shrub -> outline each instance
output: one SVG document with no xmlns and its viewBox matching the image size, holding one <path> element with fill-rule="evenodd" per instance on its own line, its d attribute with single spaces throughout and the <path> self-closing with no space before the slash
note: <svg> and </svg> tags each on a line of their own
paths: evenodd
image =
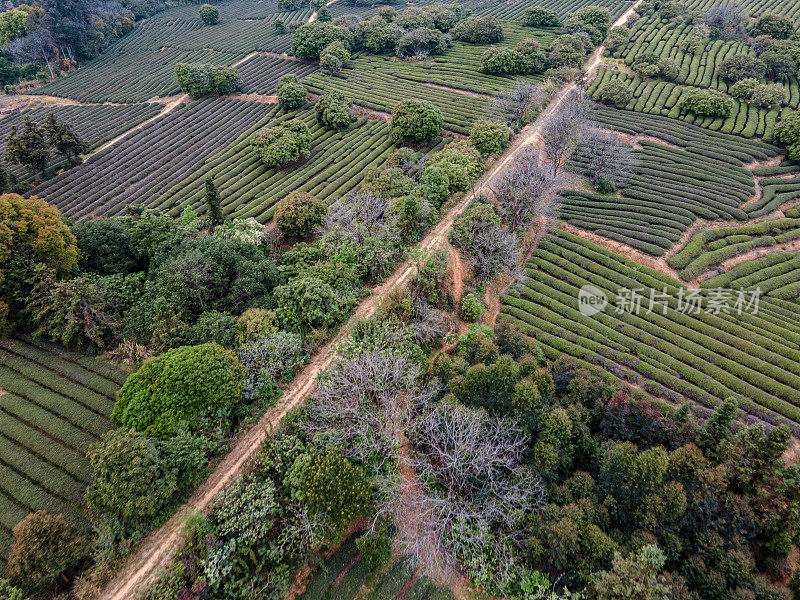
<svg viewBox="0 0 800 600">
<path fill-rule="evenodd" d="M 181 63 L 175 66 L 175 70 L 178 86 L 181 91 L 188 94 L 193 98 L 198 98 L 211 93 L 228 94 L 238 91 L 241 87 L 241 80 L 236 70 L 232 68 L 212 65 L 205 65 L 195 66 Z"/>
<path fill-rule="evenodd" d="M 212 342 L 225 348 L 232 349 L 235 345 L 237 330 L 237 318 L 227 313 L 211 310 L 201 314 L 195 324 L 191 327 L 188 341 L 191 344 L 199 345 L 207 342 Z"/>
<path fill-rule="evenodd" d="M 789 156 L 792 160 L 800 161 L 800 112 L 795 111 L 782 116 L 774 130 L 775 139 L 782 143 L 787 147 Z"/>
<path fill-rule="evenodd" d="M 685 91 L 681 101 L 680 107 L 681 113 L 685 113 L 690 112 L 702 116 L 727 117 L 730 113 L 733 107 L 733 101 L 725 94 L 716 90 L 696 88 L 690 88 Z"/>
<path fill-rule="evenodd" d="M 481 70 L 486 73 L 495 75 L 512 74 L 525 74 L 531 70 L 529 62 L 525 55 L 514 49 L 492 47 L 484 51 L 481 57 Z"/>
<path fill-rule="evenodd" d="M 291 43 L 292 54 L 299 58 L 314 60 L 319 59 L 323 50 L 335 41 L 341 42 L 348 51 L 353 47 L 353 34 L 345 27 L 340 27 L 331 23 L 325 23 L 316 21 L 299 27 L 293 32 Z"/>
<path fill-rule="evenodd" d="M 452 33 L 453 39 L 478 44 L 484 44 L 497 42 L 503 39 L 503 30 L 501 24 L 496 18 L 489 16 L 476 16 L 461 21 L 457 24 Z"/>
<path fill-rule="evenodd" d="M 607 8 L 592 5 L 582 7 L 575 12 L 568 15 L 564 23 L 564 27 L 569 31 L 573 33 L 578 32 L 583 32 L 589 35 L 592 45 L 597 46 L 606 38 L 610 25 L 610 14 Z"/>
<path fill-rule="evenodd" d="M 734 54 L 723 61 L 718 68 L 718 72 L 721 77 L 727 81 L 734 83 L 743 79 L 753 78 L 760 79 L 764 77 L 766 72 L 766 67 L 759 59 L 749 55 L 743 54 Z"/>
<path fill-rule="evenodd" d="M 395 46 L 402 33 L 400 29 L 392 25 L 385 19 L 379 16 L 361 21 L 356 25 L 354 36 L 356 45 L 361 48 L 370 53 L 377 54 L 394 49 Z"/>
<path fill-rule="evenodd" d="M 352 115 L 353 99 L 338 91 L 332 90 L 321 96 L 315 107 L 317 120 L 320 124 L 329 129 L 341 129 L 346 127 L 352 122 Z"/>
<path fill-rule="evenodd" d="M 315 277 L 293 279 L 286 284 L 276 288 L 273 295 L 277 321 L 282 328 L 293 331 L 297 331 L 304 334 L 312 329 L 334 325 L 341 317 L 337 295 L 328 284 Z"/>
<path fill-rule="evenodd" d="M 771 80 L 781 80 L 791 77 L 797 73 L 797 63 L 790 55 L 780 52 L 772 50 L 768 50 L 759 55 L 759 60 L 764 64 L 766 77 Z"/>
<path fill-rule="evenodd" d="M 278 202 L 274 215 L 274 222 L 285 236 L 297 239 L 305 239 L 311 236 L 322 223 L 327 213 L 327 203 L 304 192 L 294 191 Z"/>
<path fill-rule="evenodd" d="M 199 9 L 199 14 L 201 18 L 205 25 L 213 25 L 219 22 L 219 13 L 217 8 L 211 5 L 207 4 L 203 4 Z"/>
<path fill-rule="evenodd" d="M 794 32 L 794 23 L 790 18 L 772 13 L 768 13 L 759 17 L 752 29 L 752 36 L 758 36 L 765 35 L 775 39 L 783 40 L 791 37 Z"/>
<path fill-rule="evenodd" d="M 385 527 L 379 530 L 363 535 L 356 539 L 356 545 L 364 561 L 373 573 L 380 572 L 388 563 L 391 557 L 391 540 Z"/>
<path fill-rule="evenodd" d="M 603 84 L 598 91 L 598 99 L 603 103 L 621 108 L 626 106 L 633 96 L 633 93 L 625 81 L 621 79 L 614 79 Z"/>
<path fill-rule="evenodd" d="M 544 8 L 540 6 L 537 6 L 532 8 L 525 10 L 523 20 L 523 25 L 531 27 L 559 27 L 561 24 L 558 15 L 556 11 Z"/>
<path fill-rule="evenodd" d="M 254 396 L 260 386 L 266 383 L 275 384 L 290 380 L 294 373 L 302 364 L 302 337 L 298 334 L 279 331 L 268 335 L 262 336 L 242 346 L 237 353 L 244 367 L 245 385 L 245 397 Z"/>
<path fill-rule="evenodd" d="M 397 43 L 397 55 L 401 57 L 410 57 L 420 55 L 441 54 L 447 50 L 448 46 L 448 40 L 440 30 L 428 28 L 417 28 L 407 32 L 400 37 Z"/>
<path fill-rule="evenodd" d="M 475 322 L 479 320 L 483 317 L 485 310 L 484 304 L 480 297 L 474 293 L 470 292 L 461 299 L 461 305 L 459 311 L 459 315 L 461 319 L 467 322 Z"/>
<path fill-rule="evenodd" d="M 249 308 L 241 314 L 237 320 L 237 344 L 241 345 L 258 338 L 276 332 L 278 327 L 275 324 L 275 313 L 271 310 L 260 308 Z"/>
<path fill-rule="evenodd" d="M 273 127 L 265 127 L 257 133 L 252 143 L 256 150 L 262 163 L 268 167 L 275 167 L 284 166 L 308 155 L 310 151 L 311 134 L 307 125 L 301 120 L 294 119 Z"/>
<path fill-rule="evenodd" d="M 77 566 L 85 555 L 86 541 L 79 533 L 73 524 L 69 523 L 61 514 L 53 515 L 41 511 L 30 513 L 13 528 L 13 542 L 7 565 L 8 577 L 12 583 L 34 594 L 40 594 L 57 583 L 58 578 L 67 576 L 70 570 Z"/>
<path fill-rule="evenodd" d="M 427 162 L 429 166 L 437 166 L 441 168 L 448 181 L 449 188 L 451 192 L 468 190 L 477 180 L 484 170 L 485 162 L 479 151 L 466 140 L 456 140 L 448 145 Z"/>
<path fill-rule="evenodd" d="M 83 270 L 101 275 L 110 275 L 116 273 L 129 273 L 138 270 L 139 264 L 130 245 L 128 228 L 122 219 L 110 218 L 112 219 L 98 219 L 74 225 L 71 230 L 76 239 L 80 254 L 79 268 Z"/>
<path fill-rule="evenodd" d="M 505 123 L 484 121 L 479 121 L 474 123 L 470 131 L 470 142 L 484 157 L 502 152 L 508 145 L 511 134 L 510 128 Z"/>
<path fill-rule="evenodd" d="M 330 74 L 334 74 L 339 72 L 350 63 L 351 56 L 350 52 L 343 42 L 337 40 L 325 47 L 320 56 L 320 66 Z"/>
<path fill-rule="evenodd" d="M 756 79 L 748 78 L 737 82 L 731 87 L 730 92 L 732 96 L 745 102 L 753 104 L 761 108 L 766 108 L 774 106 L 780 106 L 785 100 L 786 91 L 783 85 L 779 84 L 765 84 Z"/>
<path fill-rule="evenodd" d="M 398 103 L 393 110 L 391 123 L 393 139 L 398 143 L 421 142 L 433 138 L 440 134 L 443 126 L 443 117 L 438 108 L 429 101 L 409 99 Z"/>
<path fill-rule="evenodd" d="M 342 530 L 358 517 L 367 514 L 370 509 L 370 486 L 362 470 L 335 451 L 325 453 L 314 453 L 305 467 L 302 478 L 302 492 L 305 503 L 311 513 L 316 515 L 323 514 L 331 521 L 335 530 Z"/>
<path fill-rule="evenodd" d="M 405 29 L 410 30 L 418 28 L 434 28 L 442 32 L 447 32 L 456 25 L 457 17 L 454 11 L 447 7 L 443 6 L 431 5 L 433 6 L 412 6 L 406 9 L 397 17 L 397 21 L 400 26 Z"/>
<path fill-rule="evenodd" d="M 427 166 L 420 177 L 420 190 L 425 198 L 438 208 L 446 200 L 449 193 L 449 180 L 443 169 L 437 166 Z"/>
<path fill-rule="evenodd" d="M 204 344 L 197 346 L 184 346 L 171 350 L 159 357 L 147 360 L 137 372 L 129 376 L 120 391 L 111 416 L 112 421 L 120 426 L 133 428 L 149 435 L 168 437 L 183 423 L 195 430 L 212 429 L 219 424 L 225 425 L 230 417 L 230 413 L 240 400 L 242 384 L 242 367 L 233 353 L 215 344 Z"/>
<path fill-rule="evenodd" d="M 19 588 L 14 586 L 6 579 L 0 578 L 0 600 L 26 600 L 24 592 Z"/>
<path fill-rule="evenodd" d="M 308 92 L 305 86 L 302 85 L 296 75 L 292 74 L 287 74 L 282 77 L 279 82 L 277 88 L 277 97 L 280 106 L 285 109 L 293 109 L 301 107 L 305 104 L 306 98 Z"/>
</svg>

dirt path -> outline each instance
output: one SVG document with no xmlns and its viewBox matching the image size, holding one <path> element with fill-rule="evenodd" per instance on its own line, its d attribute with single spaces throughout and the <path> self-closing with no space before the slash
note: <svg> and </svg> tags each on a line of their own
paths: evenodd
<svg viewBox="0 0 800 600">
<path fill-rule="evenodd" d="M 334 360 L 333 350 L 348 336 L 357 321 L 373 314 L 384 297 L 407 282 L 415 270 L 413 259 L 407 259 L 357 307 L 355 313 L 339 331 L 335 338 L 316 353 L 285 392 L 277 404 L 268 410 L 252 428 L 238 436 L 229 452 L 209 477 L 175 513 L 166 523 L 150 534 L 98 596 L 99 600 L 123 600 L 135 598 L 138 592 L 156 580 L 182 545 L 181 526 L 182 515 L 189 511 L 206 511 L 217 494 L 239 476 L 248 459 L 254 456 L 263 442 L 285 415 L 301 404 L 313 391 L 317 378 Z M 456 218 L 476 195 L 489 190 L 489 184 L 519 152 L 538 139 L 543 125 L 577 84 L 572 84 L 557 94 L 548 108 L 541 112 L 535 122 L 523 128 L 493 167 L 489 169 L 473 188 L 450 208 L 440 221 L 416 247 L 420 249 L 433 249 L 446 247 L 448 232 Z M 601 46 L 587 61 L 587 74 L 596 69 L 603 51 Z M 642 0 L 637 0 L 613 26 L 623 24 Z M 337 0 L 329 0 L 329 5 Z"/>
</svg>

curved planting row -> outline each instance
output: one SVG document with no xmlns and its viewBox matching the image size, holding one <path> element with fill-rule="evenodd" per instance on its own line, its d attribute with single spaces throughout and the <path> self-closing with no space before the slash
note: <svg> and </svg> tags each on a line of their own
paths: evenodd
<svg viewBox="0 0 800 600">
<path fill-rule="evenodd" d="M 800 255 L 789 253 L 775 253 L 737 265 L 726 272 L 706 280 L 700 286 L 709 288 L 722 287 L 734 289 L 753 289 L 758 288 L 762 294 L 787 301 L 797 300 L 800 295 Z"/>
<path fill-rule="evenodd" d="M 668 265 L 679 270 L 680 277 L 687 281 L 692 280 L 727 260 L 754 249 L 774 246 L 800 239 L 800 218 L 784 218 L 738 227 L 725 227 L 708 230 L 694 235 L 681 251 L 667 260 Z"/>
<path fill-rule="evenodd" d="M 108 419 L 116 393 L 125 377 L 125 373 L 89 357 L 81 357 L 79 364 L 77 355 L 63 351 L 51 345 L 20 339 L 0 339 L 0 427 L 0 571 L 9 552 L 11 541 L 10 533 L 14 526 L 31 511 L 42 510 L 61 514 L 82 527 L 88 526 L 83 511 L 85 490 L 90 474 L 89 464 L 84 455 L 89 446 L 113 426 Z"/>
<path fill-rule="evenodd" d="M 85 102 L 114 102 L 129 103 L 142 102 L 158 96 L 171 96 L 179 93 L 174 67 L 179 63 L 201 63 L 221 65 L 230 65 L 243 55 L 223 53 L 212 50 L 186 51 L 167 47 L 156 50 L 128 51 L 121 52 L 111 49 L 103 56 L 72 73 L 39 89 L 36 93 L 73 98 Z"/>
<path fill-rule="evenodd" d="M 19 165 L 10 166 L 5 164 L 6 138 L 12 126 L 22 127 L 24 117 L 28 116 L 39 125 L 43 125 L 48 113 L 53 112 L 59 121 L 67 122 L 81 139 L 87 143 L 90 149 L 96 148 L 114 137 L 156 115 L 162 107 L 158 104 L 144 103 L 144 104 L 116 106 L 111 105 L 89 106 L 62 106 L 42 107 L 21 113 L 16 113 L 0 119 L 0 158 L 5 166 L 20 180 L 25 181 L 32 179 L 31 174 Z M 68 165 L 68 161 L 60 156 L 51 157 L 48 167 L 50 172 Z"/>
<path fill-rule="evenodd" d="M 277 2 L 267 2 L 248 0 L 220 0 L 213 3 L 219 12 L 220 22 L 237 19 L 243 20 L 273 18 L 282 20 L 287 24 L 293 21 L 306 22 L 314 10 L 308 5 L 293 11 L 278 7 Z M 181 19 L 188 20 L 199 19 L 197 3 L 181 5 L 158 13 L 142 22 L 154 22 L 159 23 Z"/>
<path fill-rule="evenodd" d="M 164 117 L 151 123 L 120 143 L 96 155 L 86 162 L 35 188 L 32 192 L 56 205 L 64 215 L 76 219 L 122 213 L 127 204 L 134 202 L 146 204 L 157 198 L 205 160 L 229 144 L 245 130 L 251 127 L 274 109 L 273 105 L 223 98 L 210 98 L 181 106 Z"/>
<path fill-rule="evenodd" d="M 796 21 L 800 21 L 800 0 L 742 0 L 742 4 L 750 11 L 751 16 L 757 17 L 767 12 L 772 12 L 785 15 L 792 18 Z M 704 11 L 713 6 L 719 4 L 719 0 L 691 0 L 686 3 L 687 8 L 691 10 L 699 10 Z"/>
<path fill-rule="evenodd" d="M 376 71 L 368 59 L 359 58 L 353 61 L 350 66 L 342 71 L 341 76 L 330 77 L 318 72 L 308 77 L 304 82 L 312 93 L 322 94 L 328 90 L 338 90 L 353 97 L 356 104 L 376 111 L 391 112 L 399 101 L 409 98 L 417 98 L 429 100 L 441 110 L 444 120 L 444 128 L 462 134 L 468 134 L 472 123 L 485 115 L 488 99 L 476 98 L 454 91 L 429 86 L 402 78 L 392 74 Z"/>
<path fill-rule="evenodd" d="M 276 124 L 287 118 L 300 118 L 307 122 L 312 134 L 311 155 L 297 164 L 278 170 L 264 167 L 250 146 L 250 138 L 269 118 L 246 132 L 233 144 L 209 160 L 189 177 L 181 181 L 161 197 L 152 205 L 177 216 L 185 206 L 192 205 L 199 214 L 205 212 L 203 184 L 207 175 L 213 178 L 223 200 L 223 213 L 233 217 L 254 217 L 263 223 L 271 219 L 277 201 L 294 191 L 303 191 L 325 200 L 338 198 L 356 187 L 370 168 L 379 165 L 394 148 L 390 135 L 390 124 L 386 121 L 371 121 L 361 118 L 346 130 L 339 132 L 324 129 L 315 122 L 313 110 L 276 117 L 272 122 Z"/>
<path fill-rule="evenodd" d="M 787 421 L 800 424 L 800 325 L 796 317 L 787 320 L 785 310 L 762 299 L 758 313 L 713 314 L 704 310 L 694 314 L 678 311 L 680 282 L 569 234 L 560 232 L 546 238 L 534 253 L 526 271 L 526 279 L 513 287 L 503 300 L 502 314 L 538 338 L 551 355 L 563 352 L 596 364 L 609 364 L 615 375 L 640 383 L 649 382 L 653 389 L 662 389 L 711 407 L 725 397 L 737 396 L 744 410 L 768 422 Z M 606 311 L 587 317 L 579 309 L 579 288 L 590 284 L 604 292 L 610 301 Z M 636 289 L 645 300 L 640 311 L 617 310 L 623 289 Z M 653 311 L 647 311 L 650 289 L 660 292 L 665 289 L 669 297 L 666 312 L 659 303 Z"/>
<path fill-rule="evenodd" d="M 777 117 L 781 112 L 777 109 L 763 109 L 732 99 L 735 106 L 728 117 L 703 117 L 689 113 L 681 114 L 680 103 L 686 87 L 670 82 L 655 80 L 647 80 L 627 74 L 601 69 L 597 77 L 588 89 L 588 94 L 596 99 L 600 87 L 605 83 L 614 79 L 622 79 L 633 92 L 633 96 L 624 109 L 629 111 L 666 116 L 724 133 L 731 133 L 748 138 L 757 136 L 771 141 Z"/>
<path fill-rule="evenodd" d="M 744 208 L 750 218 L 754 218 L 769 214 L 779 209 L 782 205 L 800 198 L 800 176 L 795 175 L 794 177 L 772 177 L 760 179 L 760 183 L 762 190 L 762 195 L 760 199 L 752 204 Z M 796 169 L 796 165 L 789 168 L 794 172 Z M 789 211 L 786 212 L 787 216 L 789 216 Z"/>
<path fill-rule="evenodd" d="M 562 17 L 584 6 L 593 5 L 608 8 L 613 21 L 619 16 L 630 6 L 630 2 L 625 0 L 524 0 L 516 2 L 509 2 L 505 0 L 467 0 L 463 3 L 466 8 L 472 9 L 475 14 L 494 16 L 499 19 L 516 20 L 521 20 L 526 10 L 535 6 L 541 6 L 556 11 Z"/>
<path fill-rule="evenodd" d="M 273 94 L 280 78 L 287 74 L 293 74 L 302 79 L 318 70 L 318 64 L 277 58 L 271 56 L 257 55 L 235 68 L 239 73 L 243 83 L 243 91 L 247 93 L 268 94 Z"/>
</svg>

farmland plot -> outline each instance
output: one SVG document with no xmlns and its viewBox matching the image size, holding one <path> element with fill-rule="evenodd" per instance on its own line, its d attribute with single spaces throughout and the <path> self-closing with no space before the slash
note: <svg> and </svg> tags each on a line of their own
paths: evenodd
<svg viewBox="0 0 800 600">
<path fill-rule="evenodd" d="M 750 11 L 751 16 L 757 17 L 767 12 L 772 12 L 785 15 L 790 17 L 796 22 L 800 22 L 800 1 L 796 0 L 742 0 L 742 4 Z M 700 10 L 704 11 L 718 3 L 718 0 L 691 0 L 685 3 L 689 10 Z"/>
<path fill-rule="evenodd" d="M 127 376 L 123 371 L 90 357 L 66 351 L 54 345 L 27 339 L 1 339 L 0 344 L 0 483 L 0 571 L 4 571 L 11 543 L 11 529 L 30 511 L 44 510 L 53 513 L 62 513 L 82 528 L 88 526 L 83 510 L 85 489 L 91 473 L 85 454 L 88 447 L 113 427 L 108 418 L 117 392 Z"/>
<path fill-rule="evenodd" d="M 789 422 L 796 429 L 800 419 L 800 319 L 779 302 L 762 298 L 757 313 L 720 310 L 717 314 L 708 310 L 712 291 L 705 293 L 703 308 L 696 313 L 678 310 L 678 297 L 688 298 L 687 292 L 677 280 L 608 251 L 576 236 L 560 232 L 545 238 L 533 255 L 525 271 L 526 277 L 504 296 L 501 314 L 537 338 L 551 359 L 563 352 L 587 363 L 604 366 L 615 376 L 641 385 L 651 394 L 677 403 L 687 399 L 705 407 L 712 407 L 725 397 L 739 397 L 743 409 L 753 417 L 769 422 Z M 578 289 L 590 283 L 607 295 L 608 305 L 605 311 L 588 317 L 579 310 Z M 624 310 L 624 289 L 635 290 L 644 299 L 641 311 Z M 667 293 L 666 307 L 660 303 L 649 311 L 650 290 Z"/>
<path fill-rule="evenodd" d="M 321 199 L 330 200 L 340 197 L 356 187 L 370 168 L 378 166 L 395 147 L 390 135 L 390 124 L 386 121 L 370 121 L 360 117 L 349 129 L 339 132 L 326 130 L 315 122 L 313 111 L 309 110 L 302 113 L 291 113 L 292 118 L 301 118 L 308 123 L 312 133 L 311 155 L 298 163 L 282 169 L 268 168 L 262 165 L 250 145 L 250 139 L 256 127 L 243 134 L 237 141 L 223 151 L 205 161 L 202 167 L 163 195 L 153 206 L 177 215 L 189 204 L 201 215 L 205 210 L 203 199 L 203 182 L 208 175 L 212 176 L 223 200 L 223 214 L 232 217 L 254 217 L 264 224 L 272 217 L 276 202 L 293 191 L 307 192 Z M 440 137 L 432 143 L 433 149 L 444 142 Z M 273 119 L 276 125 L 290 115 Z M 269 122 L 268 116 L 262 124 Z"/>
<path fill-rule="evenodd" d="M 623 13 L 632 3 L 626 0 L 601 0 L 595 1 L 581 0 L 465 0 L 464 6 L 473 10 L 475 14 L 494 16 L 499 19 L 521 20 L 526 10 L 535 6 L 541 6 L 554 10 L 562 17 L 586 5 L 594 5 L 608 8 L 611 15 L 612 22 Z"/>
<path fill-rule="evenodd" d="M 281 77 L 287 74 L 294 74 L 301 80 L 320 69 L 317 63 L 295 60 L 289 60 L 262 55 L 257 55 L 236 67 L 243 82 L 243 92 L 269 95 L 275 93 L 277 84 Z"/>
<path fill-rule="evenodd" d="M 95 106 L 63 106 L 41 107 L 22 113 L 17 113 L 0 119 L 0 157 L 5 165 L 6 139 L 13 125 L 21 130 L 24 119 L 27 115 L 36 123 L 41 126 L 50 112 L 54 113 L 58 120 L 68 123 L 81 139 L 93 149 L 133 127 L 156 115 L 162 107 L 158 104 L 145 104 L 118 106 L 109 105 Z M 31 179 L 31 175 L 19 165 L 13 165 L 10 171 L 21 180 Z M 48 165 L 48 171 L 67 165 L 67 161 L 60 157 L 53 157 Z"/>
<path fill-rule="evenodd" d="M 122 213 L 127 205 L 135 202 L 146 206 L 184 177 L 187 169 L 192 169 L 236 139 L 241 133 L 256 124 L 275 107 L 271 105 L 240 100 L 219 98 L 210 98 L 183 105 L 161 119 L 154 121 L 118 144 L 99 153 L 86 162 L 35 188 L 33 193 L 56 205 L 65 216 L 78 219 Z"/>
</svg>

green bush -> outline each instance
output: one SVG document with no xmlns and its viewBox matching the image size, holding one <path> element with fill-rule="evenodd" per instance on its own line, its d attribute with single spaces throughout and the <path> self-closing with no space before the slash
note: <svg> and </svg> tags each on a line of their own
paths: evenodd
<svg viewBox="0 0 800 600">
<path fill-rule="evenodd" d="M 511 136 L 511 132 L 507 124 L 499 122 L 481 121 L 477 121 L 473 125 L 470 131 L 470 142 L 484 157 L 502 152 L 508 145 Z"/>
<path fill-rule="evenodd" d="M 547 9 L 540 6 L 537 6 L 524 11 L 523 24 L 524 26 L 535 27 L 559 27 L 561 24 L 557 12 L 554 10 Z"/>
<path fill-rule="evenodd" d="M 795 27 L 793 21 L 788 17 L 771 13 L 767 13 L 760 16 L 754 25 L 751 32 L 753 36 L 759 36 L 764 35 L 776 39 L 782 40 L 790 38 L 794 32 Z"/>
<path fill-rule="evenodd" d="M 278 202 L 273 218 L 276 225 L 286 237 L 297 239 L 305 239 L 311 236 L 322 223 L 327 213 L 327 203 L 304 192 L 295 191 Z"/>
<path fill-rule="evenodd" d="M 299 81 L 296 75 L 292 74 L 288 74 L 281 77 L 277 87 L 277 96 L 279 105 L 285 109 L 293 109 L 298 108 L 304 105 L 308 91 Z"/>
<path fill-rule="evenodd" d="M 354 36 L 356 45 L 367 52 L 374 54 L 378 54 L 394 49 L 401 35 L 401 31 L 396 27 L 392 25 L 385 19 L 379 16 L 376 16 L 369 19 L 361 21 L 356 25 Z"/>
<path fill-rule="evenodd" d="M 696 88 L 689 88 L 684 93 L 680 103 L 680 110 L 682 114 L 689 112 L 701 116 L 725 117 L 729 116 L 733 108 L 733 102 L 731 98 L 725 94 L 716 90 Z"/>
<path fill-rule="evenodd" d="M 484 44 L 497 42 L 503 39 L 503 30 L 501 24 L 496 18 L 489 16 L 476 16 L 465 19 L 459 22 L 453 30 L 452 35 L 453 39 L 476 44 Z"/>
<path fill-rule="evenodd" d="M 449 39 L 442 32 L 437 29 L 427 28 L 417 28 L 409 31 L 404 34 L 398 39 L 396 52 L 399 57 L 411 57 L 420 53 L 431 54 L 441 54 L 445 52 L 449 45 Z"/>
<path fill-rule="evenodd" d="M 265 127 L 257 133 L 252 143 L 257 152 L 262 163 L 271 168 L 283 166 L 299 160 L 310 153 L 311 134 L 307 125 L 302 120 L 292 119 L 274 127 Z"/>
<path fill-rule="evenodd" d="M 276 288 L 273 297 L 277 321 L 283 328 L 305 334 L 312 329 L 330 326 L 339 321 L 342 315 L 339 306 L 338 297 L 330 285 L 315 277 L 296 278 L 286 284 Z"/>
<path fill-rule="evenodd" d="M 213 25 L 219 22 L 219 12 L 217 8 L 211 5 L 207 4 L 203 4 L 199 9 L 199 14 L 205 25 Z"/>
<path fill-rule="evenodd" d="M 315 108 L 317 120 L 324 128 L 339 130 L 346 127 L 352 122 L 352 115 L 353 99 L 336 90 L 332 90 L 322 95 L 319 99 Z"/>
<path fill-rule="evenodd" d="M 766 67 L 758 58 L 745 54 L 735 54 L 723 60 L 718 69 L 719 75 L 725 80 L 732 83 L 745 79 L 751 78 L 760 79 L 764 77 L 766 72 Z"/>
<path fill-rule="evenodd" d="M 185 346 L 171 350 L 159 357 L 147 360 L 137 372 L 129 376 L 122 388 L 111 415 L 112 421 L 122 427 L 130 427 L 147 434 L 164 438 L 173 434 L 183 422 L 194 430 L 210 430 L 219 425 L 226 425 L 233 410 L 241 398 L 242 380 L 242 366 L 233 353 L 215 344 L 204 344 L 197 346 Z"/>
<path fill-rule="evenodd" d="M 461 305 L 459 311 L 459 315 L 461 319 L 467 322 L 475 322 L 480 320 L 483 316 L 485 312 L 485 306 L 482 300 L 477 294 L 470 292 L 461 298 Z"/>
<path fill-rule="evenodd" d="M 369 484 L 362 470 L 336 452 L 313 453 L 303 470 L 301 487 L 304 501 L 312 515 L 324 514 L 331 522 L 335 530 L 343 530 L 357 517 L 365 515 L 370 511 L 371 501 Z"/>
<path fill-rule="evenodd" d="M 391 558 L 391 540 L 385 527 L 377 531 L 363 535 L 356 539 L 356 545 L 362 557 L 362 559 L 373 573 L 380 572 L 388 563 Z"/>
<path fill-rule="evenodd" d="M 293 55 L 299 58 L 314 60 L 319 59 L 323 50 L 335 41 L 341 42 L 348 51 L 353 47 L 353 34 L 345 27 L 340 27 L 331 23 L 315 21 L 298 27 L 293 33 L 291 43 L 291 50 Z"/>
<path fill-rule="evenodd" d="M 193 98 L 198 98 L 211 93 L 223 94 L 231 94 L 241 89 L 242 83 L 237 71 L 233 68 L 213 65 L 205 65 L 195 66 L 181 63 L 175 66 L 175 70 L 178 86 L 181 91 L 188 94 Z"/>
<path fill-rule="evenodd" d="M 237 333 L 237 318 L 227 313 L 213 310 L 202 313 L 195 324 L 191 326 L 189 337 L 189 343 L 193 345 L 197 345 L 209 342 L 213 342 L 225 348 L 231 349 L 235 346 Z"/>
<path fill-rule="evenodd" d="M 620 79 L 615 79 L 603 84 L 598 91 L 597 96 L 600 101 L 605 104 L 615 106 L 621 108 L 626 106 L 633 96 L 633 92 L 624 80 Z"/>
<path fill-rule="evenodd" d="M 492 47 L 483 52 L 481 56 L 481 71 L 493 75 L 516 74 L 523 74 L 527 73 L 531 70 L 529 62 L 525 55 L 515 49 Z"/>
<path fill-rule="evenodd" d="M 450 192 L 467 191 L 478 179 L 483 172 L 485 166 L 485 162 L 479 151 L 466 140 L 456 140 L 448 145 L 427 162 L 429 166 L 438 166 L 447 178 Z"/>
<path fill-rule="evenodd" d="M 321 53 L 320 58 L 320 66 L 326 71 L 331 74 L 339 73 L 343 68 L 349 64 L 351 57 L 351 53 L 342 41 L 337 40 L 325 47 Z"/>
<path fill-rule="evenodd" d="M 398 103 L 393 110 L 391 123 L 393 139 L 398 143 L 421 142 L 438 136 L 441 132 L 443 125 L 443 117 L 438 108 L 429 101 L 409 99 Z"/>
<path fill-rule="evenodd" d="M 6 579 L 0 578 L 0 600 L 26 600 L 24 592 L 19 588 L 14 586 Z"/>
</svg>

